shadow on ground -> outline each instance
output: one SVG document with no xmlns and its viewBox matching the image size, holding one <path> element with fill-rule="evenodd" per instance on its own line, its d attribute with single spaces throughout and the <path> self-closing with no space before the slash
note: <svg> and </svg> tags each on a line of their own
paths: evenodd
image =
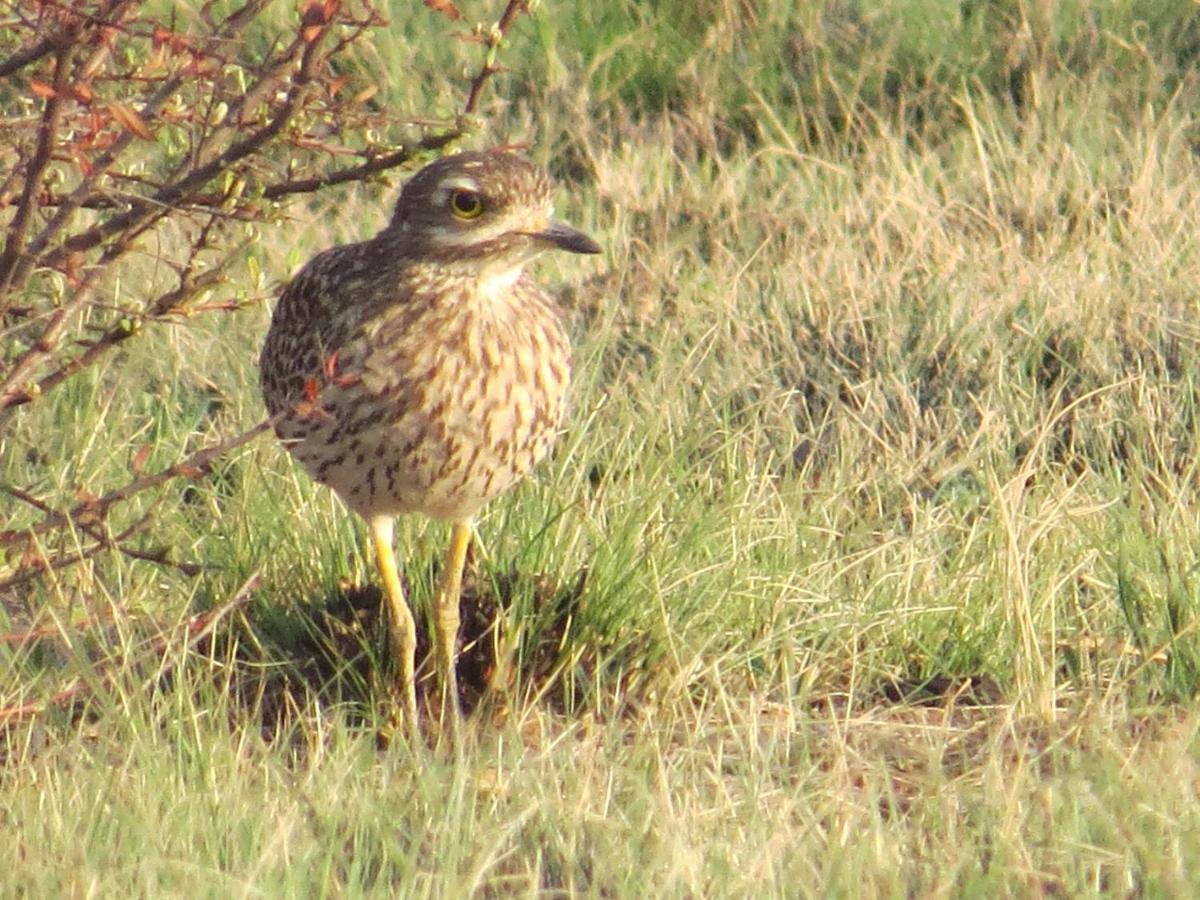
<svg viewBox="0 0 1200 900">
<path fill-rule="evenodd" d="M 264 736 L 270 738 L 289 723 L 306 698 L 358 708 L 365 720 L 372 709 L 386 710 L 395 694 L 395 668 L 388 643 L 383 592 L 377 585 L 346 584 L 327 596 L 300 604 L 285 616 L 245 617 L 241 623 L 196 649 L 201 654 L 237 659 L 244 673 L 233 686 L 243 706 L 255 707 L 261 716 Z M 564 710 L 572 706 L 573 682 L 594 669 L 595 653 L 571 653 L 589 642 L 574 640 L 573 629 L 588 575 L 585 569 L 567 584 L 542 575 L 530 576 L 513 571 L 497 575 L 469 571 L 464 578 L 457 660 L 458 700 L 464 715 L 472 715 L 487 698 L 502 704 L 516 698 L 536 696 Z M 431 715 L 439 697 L 429 622 L 418 611 L 416 663 L 418 705 Z"/>
</svg>

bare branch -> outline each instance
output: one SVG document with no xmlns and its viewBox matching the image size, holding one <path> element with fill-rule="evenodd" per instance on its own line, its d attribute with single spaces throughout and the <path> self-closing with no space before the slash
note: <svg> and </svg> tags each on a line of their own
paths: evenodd
<svg viewBox="0 0 1200 900">
<path fill-rule="evenodd" d="M 151 550 L 141 550 L 128 546 L 128 541 L 151 526 L 152 516 L 148 512 L 116 535 L 111 535 L 96 523 L 76 521 L 72 523 L 84 534 L 93 540 L 92 546 L 49 558 L 31 540 L 26 547 L 25 556 L 36 561 L 22 564 L 14 574 L 0 581 L 0 591 L 35 579 L 47 571 L 62 569 L 96 556 L 105 551 L 112 550 L 136 560 L 151 562 L 176 569 L 190 578 L 204 570 L 200 564 L 171 560 L 169 548 L 162 547 Z M 40 508 L 46 508 L 41 502 L 9 486 L 0 489 Z"/>
<path fill-rule="evenodd" d="M 70 41 L 83 23 L 94 23 L 119 19 L 132 9 L 140 4 L 141 0 L 113 0 L 101 6 L 97 14 L 93 16 L 75 9 L 69 9 L 72 18 L 56 33 L 48 36 L 22 51 L 16 53 L 8 59 L 0 62 L 0 78 L 7 77 L 51 54 L 55 49 Z"/>
<path fill-rule="evenodd" d="M 265 199 L 276 199 L 290 194 L 309 193 L 334 185 L 363 180 L 371 175 L 403 165 L 419 153 L 440 149 L 458 139 L 462 134 L 461 130 L 455 129 L 424 138 L 411 147 L 404 147 L 394 152 L 370 159 L 359 165 L 329 172 L 315 177 L 290 181 L 268 186 L 262 191 Z"/>
<path fill-rule="evenodd" d="M 38 132 L 36 149 L 25 174 L 25 184 L 14 217 L 10 223 L 4 249 L 0 256 L 0 298 L 8 293 L 13 283 L 13 276 L 24 248 L 36 197 L 51 159 L 60 121 L 71 60 L 77 49 L 73 42 L 65 41 L 57 47 L 52 95 L 47 98 Z M 0 305 L 0 314 L 5 310 Z"/>
<path fill-rule="evenodd" d="M 221 621 L 249 601 L 261 580 L 261 568 L 251 573 L 225 602 L 216 608 L 190 617 L 183 626 L 186 650 L 190 651 L 212 634 Z M 46 700 L 0 707 L 0 726 L 7 726 L 42 714 L 52 708 L 61 707 L 79 700 L 86 691 L 110 685 L 116 677 L 115 672 L 103 672 L 98 679 L 85 682 L 74 679 Z M 149 642 L 148 654 L 158 654 L 160 660 L 154 674 L 143 683 L 143 690 L 149 690 L 176 667 L 178 658 L 164 659 L 163 655 L 177 631 L 170 635 L 162 635 Z"/>
<path fill-rule="evenodd" d="M 470 115 L 475 112 L 483 89 L 487 81 L 497 72 L 502 71 L 496 61 L 502 41 L 518 15 L 529 12 L 529 0 L 509 0 L 500 18 L 490 31 L 481 36 L 485 47 L 484 59 L 478 72 L 471 82 L 466 102 L 463 111 L 464 115 Z"/>
<path fill-rule="evenodd" d="M 260 15 L 272 0 L 241 0 L 238 6 L 207 0 L 177 29 L 176 16 L 150 12 L 141 0 L 38 0 L 13 8 L 18 51 L 0 62 L 0 114 L 7 140 L 0 186 L 0 213 L 6 228 L 0 262 L 0 432 L 6 439 L 19 410 L 45 397 L 157 322 L 180 322 L 194 314 L 240 308 L 247 300 L 198 301 L 223 281 L 246 250 L 229 221 L 261 221 L 277 216 L 288 198 L 370 178 L 451 143 L 464 133 L 498 64 L 505 35 L 530 2 L 509 0 L 496 24 L 477 32 L 485 57 L 468 87 L 464 115 L 453 121 L 416 120 L 362 101 L 371 89 L 342 93 L 359 67 L 329 62 L 348 59 L 369 32 L 387 24 L 372 0 L 300 0 L 296 26 L 272 34 Z M 109 552 L 195 574 L 199 566 L 173 560 L 167 549 L 144 546 L 156 504 L 140 503 L 133 515 L 115 513 L 136 497 L 157 498 L 167 481 L 202 477 L 215 463 L 271 426 L 266 421 L 148 476 L 135 469 L 126 483 L 96 498 L 44 495 L 24 484 L 0 489 L 35 511 L 30 527 L 0 532 L 0 547 L 22 560 L 0 588 Z M 106 285 L 128 280 L 129 262 L 147 236 L 167 222 L 183 224 L 157 255 L 176 281 L 135 293 L 136 302 L 105 298 Z M 425 136 L 381 146 L 374 135 L 415 125 Z M 43 275 L 59 274 L 66 290 L 54 291 Z"/>
<path fill-rule="evenodd" d="M 121 235 L 120 240 L 107 248 L 99 264 L 86 271 L 71 300 L 56 309 L 34 344 L 20 357 L 0 383 L 0 428 L 4 425 L 10 416 L 13 408 L 27 402 L 37 396 L 36 389 L 23 382 L 38 363 L 54 352 L 71 318 L 90 302 L 97 283 L 106 265 L 124 254 L 141 232 L 141 228 Z M 158 215 L 165 215 L 165 210 L 159 210 Z M 147 221 L 142 227 L 148 227 L 151 222 Z"/>
<path fill-rule="evenodd" d="M 100 497 L 81 502 L 68 512 L 56 511 L 38 501 L 31 503 L 46 513 L 43 521 L 26 529 L 0 531 L 0 548 L 25 546 L 36 537 L 56 530 L 68 525 L 83 530 L 105 519 L 112 507 L 136 495 L 160 486 L 168 481 L 181 477 L 195 479 L 207 473 L 216 460 L 246 444 L 271 427 L 271 420 L 264 420 L 252 428 L 232 437 L 197 451 L 163 470 L 136 479 Z M 26 499 L 29 495 L 9 487 L 7 491 L 20 499 Z"/>
<path fill-rule="evenodd" d="M 280 133 L 291 118 L 304 93 L 310 85 L 315 67 L 320 59 L 319 48 L 321 42 L 319 36 L 305 46 L 299 71 L 293 78 L 292 85 L 285 99 L 268 124 L 228 147 L 209 162 L 200 166 L 178 181 L 167 185 L 147 200 L 134 203 L 130 210 L 67 240 L 63 248 L 47 255 L 45 264 L 52 268 L 62 265 L 71 254 L 88 250 L 126 229 L 139 225 L 159 207 L 170 207 L 185 201 L 191 192 L 201 187 L 228 169 L 235 163 L 256 152 Z"/>
</svg>

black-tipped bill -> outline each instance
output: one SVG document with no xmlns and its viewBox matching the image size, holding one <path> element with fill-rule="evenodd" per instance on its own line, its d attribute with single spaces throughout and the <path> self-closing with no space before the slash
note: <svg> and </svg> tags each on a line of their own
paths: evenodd
<svg viewBox="0 0 1200 900">
<path fill-rule="evenodd" d="M 552 220 L 545 229 L 539 232 L 533 233 L 533 237 L 551 244 L 560 249 L 575 253 L 586 254 L 597 254 L 602 252 L 601 246 L 584 233 L 562 222 Z"/>
</svg>

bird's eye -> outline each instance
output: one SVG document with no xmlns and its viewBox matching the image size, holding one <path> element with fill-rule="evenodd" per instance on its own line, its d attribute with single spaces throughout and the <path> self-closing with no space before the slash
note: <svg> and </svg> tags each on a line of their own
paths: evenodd
<svg viewBox="0 0 1200 900">
<path fill-rule="evenodd" d="M 453 215 L 458 218 L 466 220 L 478 217 L 483 211 L 484 205 L 481 197 L 477 193 L 466 190 L 456 190 L 450 195 L 450 207 Z"/>
</svg>

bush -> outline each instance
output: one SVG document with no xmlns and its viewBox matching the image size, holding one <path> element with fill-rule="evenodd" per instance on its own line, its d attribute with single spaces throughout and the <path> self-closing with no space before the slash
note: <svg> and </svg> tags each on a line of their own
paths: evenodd
<svg viewBox="0 0 1200 900">
<path fill-rule="evenodd" d="M 363 62 L 370 33 L 389 24 L 369 0 L 304 0 L 299 9 L 262 0 L 204 4 L 195 12 L 132 0 L 27 3 L 0 36 L 0 125 L 7 139 L 1 149 L 0 211 L 6 227 L 0 272 L 0 453 L 36 455 L 50 468 L 70 469 L 71 442 L 14 434 L 14 422 L 85 372 L 121 359 L 116 348 L 160 337 L 164 325 L 225 314 L 263 298 L 227 286 L 235 265 L 254 270 L 253 244 L 258 226 L 279 221 L 290 203 L 333 185 L 366 180 L 446 145 L 464 134 L 511 19 L 527 8 L 523 0 L 509 1 L 498 24 L 466 35 L 484 48 L 484 62 L 470 83 L 463 115 L 412 124 L 382 102 Z M 149 514 L 113 520 L 110 510 L 175 478 L 198 478 L 223 454 L 253 438 L 265 423 L 148 472 L 149 445 L 133 453 L 125 485 L 77 487 L 74 504 L 57 507 L 30 484 L 2 487 L 16 501 L 0 535 L 8 565 L 0 566 L 0 590 L 38 578 L 39 574 L 110 550 L 169 564 L 167 551 L 134 545 L 132 537 L 148 528 Z M 460 13 L 445 1 L 426 4 L 452 22 Z M 146 277 L 146 258 L 152 259 L 156 277 Z"/>
</svg>

